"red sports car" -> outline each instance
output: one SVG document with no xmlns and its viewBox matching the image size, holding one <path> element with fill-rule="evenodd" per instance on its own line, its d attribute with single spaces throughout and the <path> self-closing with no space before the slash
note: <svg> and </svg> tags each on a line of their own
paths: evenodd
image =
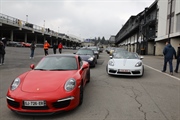
<svg viewBox="0 0 180 120">
<path fill-rule="evenodd" d="M 90 82 L 90 70 L 88 62 L 82 61 L 80 56 L 72 54 L 57 54 L 53 55 L 44 56 L 35 68 L 34 64 L 30 65 L 31 70 L 22 74 L 15 79 L 10 86 L 7 93 L 7 104 L 8 108 L 20 114 L 33 115 L 37 114 L 40 115 L 46 114 L 51 114 L 55 113 L 59 111 L 67 111 L 73 109 L 79 105 L 81 105 L 83 101 L 83 90 L 86 84 L 86 83 Z"/>
</svg>

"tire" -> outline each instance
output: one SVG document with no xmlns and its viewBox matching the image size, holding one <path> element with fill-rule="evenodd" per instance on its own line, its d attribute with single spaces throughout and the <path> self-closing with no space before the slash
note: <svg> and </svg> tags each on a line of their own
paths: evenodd
<svg viewBox="0 0 180 120">
<path fill-rule="evenodd" d="M 144 74 L 144 67 L 143 65 L 142 75 L 140 75 L 141 78 Z"/>
<path fill-rule="evenodd" d="M 79 106 L 82 105 L 83 101 L 83 84 L 82 82 L 80 88 L 79 101 Z"/>
<path fill-rule="evenodd" d="M 87 75 L 87 83 L 91 82 L 90 81 L 90 70 L 89 68 Z"/>
<path fill-rule="evenodd" d="M 108 64 L 106 67 L 106 72 L 109 76 L 110 74 L 108 72 Z"/>
<path fill-rule="evenodd" d="M 94 64 L 93 66 L 95 69 L 96 65 L 96 62 L 94 60 Z"/>
</svg>

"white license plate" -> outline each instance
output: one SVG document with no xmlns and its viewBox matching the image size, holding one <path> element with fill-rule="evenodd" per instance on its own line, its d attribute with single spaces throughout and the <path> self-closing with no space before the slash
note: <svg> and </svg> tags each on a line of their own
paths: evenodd
<svg viewBox="0 0 180 120">
<path fill-rule="evenodd" d="M 24 106 L 45 106 L 46 105 L 45 101 L 24 101 Z"/>
<path fill-rule="evenodd" d="M 129 70 L 125 69 L 119 69 L 119 72 L 129 72 Z"/>
</svg>

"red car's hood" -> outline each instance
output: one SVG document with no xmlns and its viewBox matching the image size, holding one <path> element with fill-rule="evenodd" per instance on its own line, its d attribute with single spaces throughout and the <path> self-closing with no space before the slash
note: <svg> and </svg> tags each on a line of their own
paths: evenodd
<svg viewBox="0 0 180 120">
<path fill-rule="evenodd" d="M 56 90 L 61 87 L 63 87 L 66 81 L 70 78 L 72 78 L 77 71 L 43 71 L 33 70 L 28 73 L 27 74 L 24 79 L 22 85 L 21 89 L 23 90 L 21 91 L 28 92 L 51 92 Z"/>
</svg>

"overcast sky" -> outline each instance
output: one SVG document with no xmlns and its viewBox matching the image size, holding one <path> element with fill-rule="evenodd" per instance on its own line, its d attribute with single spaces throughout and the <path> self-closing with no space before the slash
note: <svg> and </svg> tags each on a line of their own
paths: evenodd
<svg viewBox="0 0 180 120">
<path fill-rule="evenodd" d="M 105 39 L 109 39 L 111 35 L 116 35 L 124 23 L 128 20 L 131 15 L 136 15 L 145 9 L 145 7 L 149 7 L 155 0 L 0 0 L 0 13 L 1 13 L 26 21 L 27 19 L 29 23 L 35 24 L 43 27 L 45 23 L 45 27 L 58 32 L 77 36 L 83 38 L 105 37 Z"/>
</svg>

